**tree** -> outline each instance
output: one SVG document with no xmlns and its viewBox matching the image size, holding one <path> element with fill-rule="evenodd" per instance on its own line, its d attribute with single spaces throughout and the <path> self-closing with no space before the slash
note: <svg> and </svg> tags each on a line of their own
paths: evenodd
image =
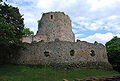
<svg viewBox="0 0 120 81">
<path fill-rule="evenodd" d="M 19 45 L 21 43 L 20 39 L 22 38 L 23 34 L 23 32 L 22 32 L 24 28 L 23 20 L 22 16 L 19 12 L 19 9 L 15 7 L 10 6 L 6 4 L 2 5 L 1 3 L 0 6 L 0 44 L 6 44 L 6 45 L 10 44 L 14 44 Z"/>
<path fill-rule="evenodd" d="M 34 35 L 34 32 L 32 30 L 31 32 L 29 28 L 24 28 L 23 30 L 24 36 L 29 36 Z"/>
<path fill-rule="evenodd" d="M 108 59 L 110 63 L 114 66 L 116 66 L 120 65 L 120 38 L 119 38 L 116 36 L 114 37 L 104 45 L 106 45 L 107 53 L 108 51 L 107 55 L 108 53 Z"/>
<path fill-rule="evenodd" d="M 9 56 L 7 55 L 13 54 L 18 50 L 22 43 L 21 39 L 24 34 L 23 33 L 24 25 L 22 16 L 19 12 L 19 9 L 15 7 L 13 7 L 5 3 L 4 4 L 0 4 L 0 61 L 1 59 L 5 59 Z"/>
</svg>

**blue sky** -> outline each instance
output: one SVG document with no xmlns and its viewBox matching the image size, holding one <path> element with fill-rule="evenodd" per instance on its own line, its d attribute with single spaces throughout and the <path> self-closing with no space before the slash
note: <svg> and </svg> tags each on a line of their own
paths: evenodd
<svg viewBox="0 0 120 81">
<path fill-rule="evenodd" d="M 36 33 L 38 25 L 37 21 L 40 20 L 42 13 L 53 11 L 58 11 L 65 12 L 65 14 L 69 15 L 72 21 L 72 27 L 73 31 L 75 34 L 76 39 L 84 40 L 85 41 L 92 42 L 97 41 L 104 44 L 114 36 L 119 36 L 120 38 L 120 0 L 7 0 L 8 3 L 19 8 L 22 15 L 23 13 L 24 17 L 23 15 L 25 26 L 30 28 L 30 29 Z"/>
</svg>

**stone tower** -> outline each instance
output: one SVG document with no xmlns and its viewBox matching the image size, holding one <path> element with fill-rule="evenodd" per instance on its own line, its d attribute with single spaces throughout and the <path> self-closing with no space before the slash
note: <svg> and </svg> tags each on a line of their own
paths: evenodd
<svg viewBox="0 0 120 81">
<path fill-rule="evenodd" d="M 75 41 L 75 37 L 73 32 L 72 31 L 71 21 L 69 17 L 62 12 L 49 12 L 47 13 L 43 13 L 42 17 L 38 24 L 38 30 L 36 36 L 42 38 L 42 40 L 44 40 L 48 42 L 50 41 L 54 41 L 55 39 L 59 40 L 58 39 L 61 41 L 68 41 L 73 42 Z"/>
</svg>

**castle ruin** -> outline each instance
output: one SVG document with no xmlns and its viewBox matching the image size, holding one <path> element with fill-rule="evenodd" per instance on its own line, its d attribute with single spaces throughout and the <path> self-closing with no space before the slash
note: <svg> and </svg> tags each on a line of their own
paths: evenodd
<svg viewBox="0 0 120 81">
<path fill-rule="evenodd" d="M 89 43 L 85 41 L 80 41 L 79 39 L 76 43 L 75 41 L 75 37 L 73 32 L 72 31 L 71 21 L 69 17 L 62 12 L 49 12 L 43 14 L 41 19 L 38 24 L 38 30 L 36 36 L 26 37 L 23 38 L 23 42 L 27 42 L 26 45 L 26 49 L 20 50 L 20 57 L 16 59 L 16 64 L 36 64 L 34 65 L 41 64 L 46 64 L 54 67 L 61 68 L 76 68 L 74 67 L 81 68 L 111 68 L 111 65 L 109 64 L 105 46 L 101 44 L 96 42 L 94 43 Z"/>
<path fill-rule="evenodd" d="M 72 31 L 71 21 L 68 15 L 66 15 L 62 12 L 51 12 L 49 13 L 43 13 L 41 20 L 38 21 L 38 30 L 36 35 L 32 37 L 33 36 L 29 37 L 25 37 L 23 38 L 23 42 L 25 42 L 32 43 L 30 42 L 34 41 L 38 42 L 42 40 L 42 41 L 46 42 L 55 41 L 55 39 L 57 39 L 61 41 L 66 41 L 75 42 L 75 36 L 73 32 Z"/>
</svg>

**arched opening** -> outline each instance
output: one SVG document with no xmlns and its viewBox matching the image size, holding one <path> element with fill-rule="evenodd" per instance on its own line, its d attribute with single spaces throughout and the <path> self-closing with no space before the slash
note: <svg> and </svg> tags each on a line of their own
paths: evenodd
<svg viewBox="0 0 120 81">
<path fill-rule="evenodd" d="M 93 50 L 91 50 L 90 53 L 91 56 L 95 56 L 95 51 Z"/>
<path fill-rule="evenodd" d="M 76 51 L 72 50 L 70 52 L 70 56 L 74 56 L 75 52 Z"/>
</svg>

